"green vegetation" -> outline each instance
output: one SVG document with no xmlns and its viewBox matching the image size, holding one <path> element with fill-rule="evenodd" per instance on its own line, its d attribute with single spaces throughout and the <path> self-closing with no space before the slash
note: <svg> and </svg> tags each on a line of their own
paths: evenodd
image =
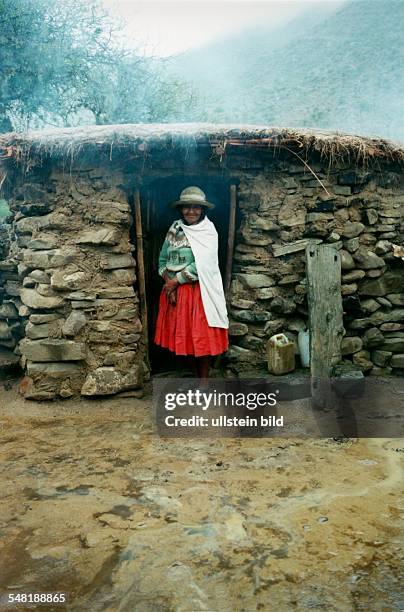
<svg viewBox="0 0 404 612">
<path fill-rule="evenodd" d="M 102 8 L 97 0 L 0 0 L 0 131 L 19 130 L 46 125 L 66 126 L 79 124 L 166 121 L 183 117 L 192 100 L 191 90 L 165 75 L 161 64 L 120 47 L 117 42 L 119 26 Z"/>
</svg>

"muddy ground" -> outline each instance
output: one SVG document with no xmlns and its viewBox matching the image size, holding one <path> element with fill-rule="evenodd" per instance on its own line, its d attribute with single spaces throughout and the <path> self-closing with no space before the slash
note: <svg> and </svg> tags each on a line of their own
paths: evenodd
<svg viewBox="0 0 404 612">
<path fill-rule="evenodd" d="M 404 610 L 404 594 L 399 592 L 403 550 L 400 528 L 403 440 L 363 439 L 355 443 L 320 439 L 216 439 L 212 440 L 162 439 L 153 433 L 150 397 L 37 403 L 22 400 L 14 383 L 10 389 L 0 388 L 1 410 L 1 494 L 0 609 L 8 609 L 7 593 L 66 593 L 66 605 L 32 605 L 30 609 L 156 612 L 288 610 Z M 12 608 L 27 609 L 28 604 Z"/>
</svg>

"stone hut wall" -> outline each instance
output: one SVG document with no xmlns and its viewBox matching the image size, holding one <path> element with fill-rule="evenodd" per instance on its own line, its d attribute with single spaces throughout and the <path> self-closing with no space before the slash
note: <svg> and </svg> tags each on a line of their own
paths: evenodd
<svg viewBox="0 0 404 612">
<path fill-rule="evenodd" d="M 202 188 L 212 179 L 238 183 L 238 226 L 229 299 L 231 346 L 228 356 L 229 367 L 245 375 L 250 368 L 265 367 L 267 339 L 275 333 L 285 332 L 296 341 L 298 332 L 308 326 L 305 261 L 305 246 L 308 240 L 326 243 L 340 251 L 342 262 L 342 292 L 346 335 L 342 343 L 343 358 L 369 374 L 404 373 L 404 266 L 402 260 L 394 257 L 392 244 L 404 244 L 404 188 L 401 168 L 381 164 L 368 170 L 354 169 L 356 164 L 307 160 L 317 177 L 306 167 L 289 156 L 238 150 L 225 156 L 212 156 L 209 150 L 184 157 L 160 153 L 145 159 L 142 151 L 124 161 L 117 152 L 112 165 L 108 160 L 86 164 L 76 161 L 65 171 L 55 165 L 35 168 L 25 174 L 17 172 L 10 204 L 14 214 L 8 258 L 0 263 L 0 345 L 16 350 L 27 373 L 21 388 L 27 398 L 37 399 L 117 393 L 141 387 L 147 375 L 135 275 L 136 257 L 130 238 L 132 220 L 127 195 L 118 185 L 125 185 L 129 191 L 147 181 L 168 180 L 199 176 Z M 225 238 L 227 227 L 220 230 Z"/>
<path fill-rule="evenodd" d="M 357 365 L 363 372 L 378 375 L 401 372 L 404 367 L 404 266 L 401 260 L 393 256 L 393 244 L 402 244 L 404 239 L 404 191 L 403 178 L 399 169 L 380 168 L 372 171 L 354 171 L 347 166 L 328 169 L 318 163 L 310 164 L 324 188 L 313 174 L 301 165 L 275 163 L 254 175 L 250 174 L 241 178 L 238 193 L 242 219 L 234 257 L 233 279 L 229 298 L 232 323 L 230 329 L 233 345 L 228 355 L 233 368 L 245 373 L 249 366 L 265 365 L 267 340 L 273 334 L 283 332 L 296 341 L 298 332 L 308 326 L 305 263 L 305 246 L 308 239 L 325 243 L 340 251 L 342 266 L 342 290 L 345 336 L 342 342 L 342 358 Z M 287 253 L 287 246 L 296 251 Z"/>
<path fill-rule="evenodd" d="M 141 387 L 147 371 L 141 339 L 142 326 L 139 316 L 138 297 L 134 290 L 135 262 L 130 241 L 131 213 L 126 194 L 115 186 L 119 178 L 111 176 L 104 181 L 105 172 L 94 170 L 77 173 L 38 170 L 27 176 L 22 176 L 12 195 L 10 206 L 14 216 L 10 249 L 8 260 L 2 263 L 0 271 L 3 294 L 0 309 L 0 344 L 12 348 L 22 339 L 15 350 L 21 354 L 21 363 L 27 374 L 20 386 L 25 397 L 33 399 L 51 399 L 58 396 L 69 397 L 75 394 L 96 395 L 118 392 Z"/>
</svg>

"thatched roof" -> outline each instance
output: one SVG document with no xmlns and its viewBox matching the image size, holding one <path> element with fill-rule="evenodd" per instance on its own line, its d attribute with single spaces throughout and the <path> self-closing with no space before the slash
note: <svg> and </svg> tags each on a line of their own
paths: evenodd
<svg viewBox="0 0 404 612">
<path fill-rule="evenodd" d="M 97 148 L 110 151 L 110 158 L 119 150 L 126 149 L 138 152 L 156 149 L 172 149 L 178 147 L 188 148 L 210 146 L 219 155 L 224 155 L 234 147 L 252 147 L 258 149 L 286 149 L 298 156 L 309 157 L 311 153 L 316 152 L 331 162 L 342 159 L 361 166 L 373 161 L 380 161 L 404 163 L 404 145 L 376 137 L 364 137 L 350 134 L 326 132 L 315 130 L 248 125 L 195 124 L 126 124 L 124 125 L 84 126 L 74 128 L 61 128 L 0 135 L 0 159 L 12 158 L 26 161 L 51 156 L 55 158 L 74 158 L 84 151 Z"/>
</svg>

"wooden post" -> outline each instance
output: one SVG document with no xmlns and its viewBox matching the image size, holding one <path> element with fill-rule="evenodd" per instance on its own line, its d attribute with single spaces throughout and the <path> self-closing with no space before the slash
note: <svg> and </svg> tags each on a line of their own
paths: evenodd
<svg viewBox="0 0 404 612">
<path fill-rule="evenodd" d="M 236 214 L 236 185 L 232 184 L 230 187 L 230 209 L 229 218 L 228 241 L 227 252 L 225 284 L 225 294 L 227 295 L 229 291 L 231 283 L 232 269 L 233 256 L 235 236 Z"/>
<path fill-rule="evenodd" d="M 341 293 L 341 263 L 339 251 L 323 244 L 321 245 L 309 245 L 306 250 L 306 266 L 309 314 L 310 344 L 310 356 L 313 406 L 323 409 L 331 409 L 330 400 L 332 396 L 330 376 L 332 366 L 341 360 L 341 342 L 343 334 L 343 313 Z"/>
<path fill-rule="evenodd" d="M 136 238 L 137 255 L 138 283 L 139 288 L 140 310 L 141 320 L 142 324 L 143 338 L 146 353 L 145 358 L 147 363 L 149 358 L 148 353 L 148 323 L 146 298 L 145 275 L 144 261 L 143 236 L 141 214 L 140 195 L 139 190 L 136 190 L 135 195 L 135 216 Z"/>
</svg>

